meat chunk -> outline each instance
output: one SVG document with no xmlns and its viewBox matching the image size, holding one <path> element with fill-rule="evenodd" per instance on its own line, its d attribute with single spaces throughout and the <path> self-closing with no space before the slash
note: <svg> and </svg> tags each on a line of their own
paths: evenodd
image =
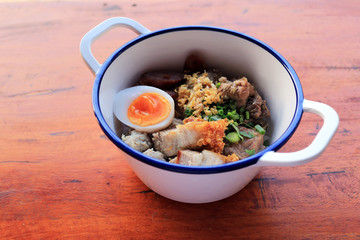
<svg viewBox="0 0 360 240">
<path fill-rule="evenodd" d="M 154 133 L 152 139 L 153 139 L 154 147 L 157 151 L 163 152 L 167 157 L 172 157 L 176 155 L 178 150 L 186 148 L 191 148 L 193 149 L 197 147 L 197 139 L 200 139 L 200 134 L 195 131 L 183 131 L 180 129 L 176 128 L 174 129 L 166 130 Z"/>
<path fill-rule="evenodd" d="M 219 70 L 214 68 L 211 68 L 206 71 L 208 75 L 208 77 L 211 81 L 215 83 L 216 82 L 218 82 L 221 77 L 225 75 Z"/>
<path fill-rule="evenodd" d="M 224 145 L 223 139 L 225 136 L 225 131 L 227 127 L 228 123 L 227 119 L 223 119 L 216 121 L 208 122 L 201 119 L 193 118 L 188 118 L 185 124 L 177 125 L 175 129 L 166 130 L 154 133 L 152 138 L 154 145 L 155 150 L 163 152 L 167 157 L 171 157 L 176 156 L 178 151 L 184 149 L 199 149 L 203 147 L 213 151 L 219 153 L 223 151 Z"/>
<path fill-rule="evenodd" d="M 255 89 L 253 85 L 249 83 L 246 78 L 242 78 L 237 80 L 233 82 L 229 81 L 223 76 L 220 80 L 220 85 L 219 90 L 221 93 L 224 100 L 229 98 L 236 101 L 236 105 L 239 107 L 245 106 L 245 108 L 250 114 L 251 120 L 252 118 L 253 123 L 258 124 L 264 127 L 265 129 L 268 124 L 268 121 L 270 117 L 270 112 L 267 107 L 266 102 Z"/>
<path fill-rule="evenodd" d="M 225 146 L 224 150 L 224 154 L 228 155 L 231 154 L 235 153 L 240 159 L 243 159 L 249 157 L 249 155 L 246 151 L 246 150 L 250 151 L 255 150 L 255 154 L 256 153 L 264 149 L 263 143 L 264 139 L 263 140 L 263 135 L 259 133 L 255 130 L 246 128 L 242 126 L 239 130 L 247 133 L 251 133 L 255 136 L 252 138 L 246 138 L 242 141 L 241 142 Z"/>
<path fill-rule="evenodd" d="M 165 161 L 165 155 L 162 153 L 158 151 L 156 151 L 152 148 L 150 148 L 143 152 L 144 154 L 157 159 Z"/>
<path fill-rule="evenodd" d="M 270 112 L 266 104 L 266 101 L 262 99 L 262 98 L 258 93 L 256 90 L 254 96 L 250 97 L 247 102 L 245 107 L 248 112 L 249 110 L 250 115 L 253 120 L 255 124 L 260 124 L 260 125 L 265 127 L 268 123 L 268 119 L 270 118 Z"/>
<path fill-rule="evenodd" d="M 194 151 L 190 150 L 179 150 L 176 158 L 171 161 L 174 163 L 192 166 L 205 166 L 218 165 L 230 162 L 237 161 L 239 158 L 234 154 L 227 156 L 222 155 L 208 150 L 204 150 L 201 152 Z"/>
<path fill-rule="evenodd" d="M 221 154 L 206 150 L 203 150 L 202 153 L 204 158 L 203 163 L 202 165 L 204 166 L 217 165 L 232 162 L 239 160 L 239 158 L 234 154 L 232 154 L 228 156 L 221 155 Z"/>
<path fill-rule="evenodd" d="M 152 143 L 150 138 L 147 133 L 144 133 L 134 130 L 129 133 L 131 134 L 127 136 L 123 135 L 122 136 L 122 140 L 131 147 L 139 151 L 143 152 L 152 147 Z"/>
<path fill-rule="evenodd" d="M 188 150 L 181 150 L 179 151 L 178 152 L 177 157 L 174 161 L 174 163 L 183 164 L 181 165 L 197 166 L 201 166 L 204 158 L 202 153 L 196 151 Z"/>
<path fill-rule="evenodd" d="M 249 96 L 254 95 L 255 91 L 254 87 L 248 82 L 247 78 L 244 77 L 240 79 L 233 81 L 234 82 L 228 81 L 225 77 L 221 77 L 223 78 L 220 78 L 220 85 L 219 90 L 223 97 L 225 99 L 229 98 L 235 100 L 238 107 L 246 106 L 245 105 Z"/>
<path fill-rule="evenodd" d="M 153 86 L 162 89 L 174 89 L 184 81 L 184 74 L 182 73 L 170 71 L 159 71 L 155 72 L 149 72 L 142 74 L 139 81 L 138 80 L 138 85 L 144 85 Z"/>
</svg>

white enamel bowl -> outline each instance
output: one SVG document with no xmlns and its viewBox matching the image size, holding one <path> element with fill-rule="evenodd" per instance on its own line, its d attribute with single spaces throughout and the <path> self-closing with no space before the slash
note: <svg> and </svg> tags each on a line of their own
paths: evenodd
<svg viewBox="0 0 360 240">
<path fill-rule="evenodd" d="M 80 45 L 81 54 L 86 63 L 96 75 L 93 90 L 93 104 L 94 112 L 100 126 L 109 139 L 122 151 L 126 153 L 128 163 L 135 173 L 150 189 L 163 196 L 177 201 L 191 203 L 201 203 L 217 201 L 233 195 L 249 183 L 258 173 L 262 166 L 294 166 L 311 161 L 317 157 L 323 152 L 336 131 L 339 121 L 338 115 L 332 108 L 325 104 L 304 99 L 301 84 L 293 68 L 283 57 L 269 46 L 254 38 L 238 32 L 221 28 L 201 26 L 187 26 L 151 31 L 131 19 L 118 17 L 106 20 L 88 32 L 83 38 Z M 267 101 L 271 114 L 270 145 L 267 149 L 248 158 L 237 162 L 215 166 L 202 167 L 186 166 L 168 163 L 147 156 L 129 147 L 116 135 L 115 124 L 116 120 L 113 113 L 113 102 L 115 94 L 120 90 L 132 86 L 139 78 L 142 73 L 153 70 L 182 70 L 185 59 L 191 51 L 201 52 L 208 64 L 222 70 L 226 73 L 237 76 L 245 76 L 254 83 Z M 101 65 L 91 53 L 91 43 L 104 32 L 115 26 L 129 28 L 140 36 L 122 46 L 117 50 Z M 321 116 L 324 121 L 323 126 L 311 144 L 303 150 L 289 153 L 277 153 L 276 151 L 287 142 L 299 125 L 303 112 L 310 112 Z"/>
</svg>

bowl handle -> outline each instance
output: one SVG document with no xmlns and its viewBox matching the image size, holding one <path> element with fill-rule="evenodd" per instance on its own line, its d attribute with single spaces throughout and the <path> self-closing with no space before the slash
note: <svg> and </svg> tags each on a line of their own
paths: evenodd
<svg viewBox="0 0 360 240">
<path fill-rule="evenodd" d="M 314 113 L 321 116 L 324 122 L 322 127 L 315 138 L 310 145 L 303 149 L 299 151 L 288 153 L 279 153 L 272 151 L 266 153 L 261 157 L 257 163 L 258 166 L 294 166 L 306 163 L 311 161 L 317 158 L 325 149 L 334 135 L 337 129 L 339 123 L 339 119 L 338 115 L 334 109 L 327 105 L 322 103 L 306 100 L 304 100 L 303 104 L 303 108 L 304 112 Z"/>
<path fill-rule="evenodd" d="M 96 60 L 91 51 L 91 45 L 93 41 L 104 33 L 108 30 L 115 26 L 125 27 L 131 30 L 140 35 L 145 34 L 151 32 L 151 31 L 143 26 L 137 22 L 131 19 L 123 17 L 114 17 L 106 20 L 101 23 L 95 27 L 85 34 L 81 41 L 80 46 L 80 50 L 82 57 L 88 66 L 96 76 L 96 74 L 102 65 Z"/>
</svg>

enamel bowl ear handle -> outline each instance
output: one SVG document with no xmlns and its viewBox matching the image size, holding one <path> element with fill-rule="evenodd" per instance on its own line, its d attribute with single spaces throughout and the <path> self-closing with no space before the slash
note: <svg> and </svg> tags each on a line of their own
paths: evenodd
<svg viewBox="0 0 360 240">
<path fill-rule="evenodd" d="M 123 17 L 114 17 L 104 21 L 95 27 L 85 34 L 81 41 L 80 46 L 80 50 L 82 57 L 92 72 L 96 75 L 101 66 L 101 65 L 95 58 L 92 53 L 91 49 L 91 45 L 94 40 L 113 27 L 118 26 L 127 28 L 133 31 L 138 34 L 142 35 L 150 32 L 150 30 L 146 28 L 137 22 L 131 19 Z"/>
<path fill-rule="evenodd" d="M 304 112 L 314 113 L 322 117 L 324 123 L 322 127 L 318 133 L 315 138 L 309 146 L 299 151 L 287 153 L 279 153 L 272 151 L 265 153 L 258 161 L 256 165 L 261 166 L 294 166 L 306 163 L 311 161 L 317 158 L 325 149 L 334 135 L 337 129 L 339 123 L 339 119 L 338 115 L 334 109 L 327 105 L 319 102 L 304 100 L 303 104 L 303 108 Z"/>
</svg>

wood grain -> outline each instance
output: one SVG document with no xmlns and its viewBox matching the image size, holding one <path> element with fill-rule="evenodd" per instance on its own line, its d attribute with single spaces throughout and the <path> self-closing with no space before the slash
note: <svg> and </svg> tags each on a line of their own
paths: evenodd
<svg viewBox="0 0 360 240">
<path fill-rule="evenodd" d="M 334 1 L 237 1 L 233 0 L 213 1 L 174 1 L 164 0 L 144 1 L 79 1 L 0 1 L 0 124 L 0 239 L 360 239 L 360 147 L 359 143 L 360 91 L 360 27 L 360 6 L 356 0 Z M 179 203 L 164 198 L 149 190 L 133 173 L 125 161 L 121 152 L 104 136 L 92 113 L 91 93 L 94 77 L 80 58 L 79 43 L 84 34 L 103 20 L 115 16 L 123 16 L 133 18 L 152 30 L 175 26 L 196 24 L 223 27 L 246 33 L 267 43 L 288 59 L 298 73 L 307 99 L 326 103 L 335 108 L 340 116 L 340 126 L 333 140 L 323 155 L 313 162 L 302 166 L 282 168 L 273 167 L 263 168 L 259 175 L 244 189 L 232 197 L 219 202 L 197 205 Z M 294 136 L 280 151 L 296 151 L 308 145 L 321 126 L 321 118 L 305 113 L 301 123 Z M 118 47 L 136 36 L 133 32 L 114 29 L 93 44 L 95 57 L 102 62 Z"/>
</svg>

